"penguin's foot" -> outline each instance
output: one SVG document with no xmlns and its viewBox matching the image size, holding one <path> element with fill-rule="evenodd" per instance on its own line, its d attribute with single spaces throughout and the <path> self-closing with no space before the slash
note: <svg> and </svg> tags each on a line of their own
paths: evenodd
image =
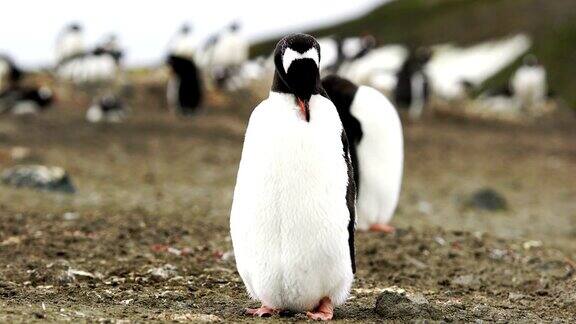
<svg viewBox="0 0 576 324">
<path fill-rule="evenodd" d="M 312 311 L 307 312 L 306 314 L 309 319 L 327 321 L 332 319 L 333 317 L 333 310 L 334 308 L 332 303 L 329 297 L 325 297 L 320 300 L 320 301 L 319 305 Z"/>
<path fill-rule="evenodd" d="M 382 233 L 391 234 L 395 232 L 396 231 L 395 227 L 387 224 L 374 224 L 370 226 L 369 230 L 372 232 L 378 232 Z"/>
<path fill-rule="evenodd" d="M 270 317 L 274 315 L 279 313 L 279 310 L 262 305 L 260 308 L 247 308 L 246 310 L 246 314 L 254 316 L 263 317 Z"/>
</svg>

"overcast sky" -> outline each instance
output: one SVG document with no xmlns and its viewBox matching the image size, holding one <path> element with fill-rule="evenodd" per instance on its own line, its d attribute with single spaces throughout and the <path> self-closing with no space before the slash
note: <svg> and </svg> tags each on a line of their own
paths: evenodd
<svg viewBox="0 0 576 324">
<path fill-rule="evenodd" d="M 72 21 L 78 21 L 84 26 L 86 44 L 92 44 L 112 32 L 118 34 L 122 44 L 127 48 L 127 62 L 132 65 L 153 64 L 160 60 L 170 38 L 183 22 L 189 22 L 199 37 L 203 38 L 216 31 L 233 20 L 240 20 L 244 27 L 244 32 L 250 39 L 255 40 L 277 35 L 287 32 L 301 30 L 307 27 L 328 25 L 334 22 L 348 19 L 366 12 L 378 4 L 389 0 L 247 0 L 240 1 L 228 0 L 159 0 L 133 1 L 110 0 L 3 0 L 0 6 L 0 53 L 6 53 L 12 56 L 18 63 L 28 67 L 51 64 L 54 56 L 54 43 L 57 35 L 63 26 Z"/>
</svg>

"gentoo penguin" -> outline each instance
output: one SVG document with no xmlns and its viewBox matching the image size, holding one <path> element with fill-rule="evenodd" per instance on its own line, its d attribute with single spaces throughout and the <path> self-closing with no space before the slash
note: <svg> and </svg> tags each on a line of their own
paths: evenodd
<svg viewBox="0 0 576 324">
<path fill-rule="evenodd" d="M 328 95 L 337 108 L 348 136 L 358 192 L 357 213 L 357 229 L 385 232 L 393 232 L 394 228 L 388 224 L 392 217 L 397 206 L 400 192 L 403 168 L 403 136 L 401 123 L 396 109 L 385 96 L 378 91 L 368 86 L 357 86 L 353 83 L 338 76 L 333 75 L 324 78 L 322 84 Z"/>
<path fill-rule="evenodd" d="M 259 104 L 252 113 L 246 133 L 231 213 L 231 234 L 238 271 L 251 297 L 262 302 L 261 308 L 247 310 L 248 315 L 269 316 L 283 310 L 307 312 L 308 318 L 326 320 L 332 319 L 334 307 L 345 302 L 349 294 L 355 270 L 354 251 L 355 187 L 346 134 L 336 109 L 323 90 L 319 74 L 320 48 L 314 37 L 304 34 L 292 34 L 279 41 L 274 52 L 275 74 L 269 97 Z"/>
<path fill-rule="evenodd" d="M 103 54 L 109 55 L 113 58 L 117 65 L 120 65 L 124 54 L 122 49 L 119 43 L 118 38 L 115 34 L 109 34 L 105 40 L 98 45 L 96 47 L 93 51 L 93 54 L 98 55 L 105 55 Z"/>
<path fill-rule="evenodd" d="M 64 29 L 58 38 L 56 46 L 56 56 L 58 64 L 61 64 L 68 60 L 84 53 L 85 51 L 83 38 L 82 31 L 82 27 L 76 23 L 72 23 Z"/>
<path fill-rule="evenodd" d="M 376 41 L 374 37 L 370 35 L 367 36 L 341 39 L 340 37 L 334 37 L 322 39 L 320 43 L 322 50 L 328 52 L 329 56 L 329 62 L 324 62 L 321 68 L 321 72 L 330 73 L 338 73 L 341 67 L 347 69 L 350 64 L 351 63 L 365 56 L 375 47 Z"/>
<path fill-rule="evenodd" d="M 168 47 L 169 55 L 191 58 L 195 56 L 198 44 L 197 40 L 192 33 L 190 25 L 184 23 L 179 30 L 170 42 Z"/>
<path fill-rule="evenodd" d="M 523 108 L 526 109 L 543 104 L 547 98 L 547 90 L 546 71 L 544 67 L 540 65 L 537 59 L 534 55 L 529 55 L 524 58 L 522 66 L 516 71 L 511 79 L 510 84 L 515 97 Z"/>
<path fill-rule="evenodd" d="M 167 96 L 169 107 L 174 111 L 183 115 L 190 115 L 194 113 L 202 102 L 203 92 L 201 75 L 192 57 L 185 57 L 170 55 L 167 60 L 167 64 L 171 67 L 172 74 L 167 86 Z"/>
<path fill-rule="evenodd" d="M 86 116 L 87 121 L 93 123 L 98 123 L 102 122 L 107 123 L 118 123 L 123 121 L 127 115 L 128 109 L 116 95 L 108 94 L 97 99 L 94 103 L 88 110 Z"/>
<path fill-rule="evenodd" d="M 426 63 L 431 59 L 431 52 L 427 49 L 421 48 L 416 51 L 411 53 L 402 66 L 400 70 L 397 74 L 397 82 L 395 90 L 395 102 L 399 107 L 408 108 L 410 118 L 415 119 L 419 119 L 428 100 L 430 90 L 428 78 L 424 70 Z"/>
<path fill-rule="evenodd" d="M 23 115 L 39 113 L 49 108 L 54 99 L 54 95 L 51 89 L 45 86 L 40 87 L 18 87 L 4 91 L 5 92 L 0 93 L 0 113 L 6 112 L 10 112 L 17 115 Z"/>
<path fill-rule="evenodd" d="M 242 64 L 248 59 L 249 49 L 249 42 L 242 36 L 240 29 L 240 23 L 234 22 L 223 32 L 219 35 L 212 49 L 211 54 L 210 64 L 213 68 L 212 74 L 217 86 L 220 88 L 225 88 L 228 80 L 237 74 Z"/>
<path fill-rule="evenodd" d="M 65 29 L 65 30 L 60 36 L 57 43 L 57 53 L 58 61 L 56 67 L 56 72 L 59 77 L 65 80 L 78 84 L 83 84 L 87 83 L 94 84 L 109 84 L 116 80 L 121 70 L 120 61 L 123 54 L 118 44 L 116 37 L 112 35 L 104 42 L 91 49 L 85 49 L 82 37 L 82 30 L 79 25 L 73 24 Z"/>
</svg>

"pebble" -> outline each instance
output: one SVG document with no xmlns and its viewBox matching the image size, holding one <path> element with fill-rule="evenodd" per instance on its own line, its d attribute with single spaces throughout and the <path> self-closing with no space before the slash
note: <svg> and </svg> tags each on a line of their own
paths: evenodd
<svg viewBox="0 0 576 324">
<path fill-rule="evenodd" d="M 418 319 L 424 319 L 437 320 L 441 319 L 441 312 L 435 307 L 430 304 L 423 294 L 419 293 L 409 293 L 402 289 L 397 287 L 392 287 L 384 290 L 378 297 L 376 303 L 375 310 L 383 319 L 390 320 L 408 321 Z"/>
</svg>

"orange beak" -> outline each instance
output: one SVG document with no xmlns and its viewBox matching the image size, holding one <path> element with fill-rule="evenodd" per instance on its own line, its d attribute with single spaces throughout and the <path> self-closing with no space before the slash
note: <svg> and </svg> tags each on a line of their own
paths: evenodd
<svg viewBox="0 0 576 324">
<path fill-rule="evenodd" d="M 308 102 L 302 100 L 298 98 L 297 99 L 297 103 L 300 109 L 301 114 L 302 118 L 308 122 L 310 118 L 309 113 L 309 111 Z"/>
</svg>

